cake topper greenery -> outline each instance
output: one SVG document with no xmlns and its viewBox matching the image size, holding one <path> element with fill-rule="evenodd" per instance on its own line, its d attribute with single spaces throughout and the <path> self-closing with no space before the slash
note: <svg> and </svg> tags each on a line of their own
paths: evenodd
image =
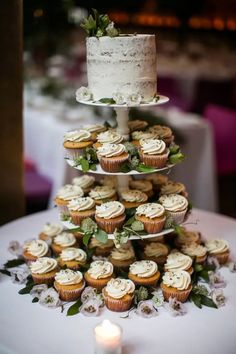
<svg viewBox="0 0 236 354">
<path fill-rule="evenodd" d="M 88 18 L 84 20 L 84 21 L 81 25 L 81 27 L 85 30 L 89 37 L 95 36 L 96 37 L 108 36 L 113 37 L 119 36 L 120 32 L 120 30 L 115 28 L 114 23 L 115 22 L 112 22 L 107 14 L 99 14 L 97 10 L 92 8 L 93 14 L 90 14 Z"/>
</svg>

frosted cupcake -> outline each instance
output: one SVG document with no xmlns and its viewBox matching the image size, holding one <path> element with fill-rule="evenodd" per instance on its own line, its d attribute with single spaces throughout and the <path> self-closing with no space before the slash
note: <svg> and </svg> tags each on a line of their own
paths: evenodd
<svg viewBox="0 0 236 354">
<path fill-rule="evenodd" d="M 71 218 L 72 222 L 76 225 L 80 225 L 83 219 L 90 217 L 90 218 L 94 217 L 95 213 L 95 201 L 90 197 L 82 197 L 75 199 L 71 200 L 68 204 L 68 208 Z"/>
<path fill-rule="evenodd" d="M 150 132 L 145 131 L 141 131 L 140 130 L 132 132 L 131 136 L 132 138 L 132 144 L 133 144 L 137 147 L 139 148 L 140 146 L 140 140 L 145 139 L 151 139 L 155 138 L 155 134 Z"/>
<path fill-rule="evenodd" d="M 167 245 L 157 242 L 151 242 L 145 246 L 142 256 L 142 258 L 156 262 L 158 265 L 162 265 L 166 262 L 167 256 L 169 253 L 169 249 Z"/>
<path fill-rule="evenodd" d="M 57 262 L 55 259 L 47 257 L 41 257 L 43 258 L 39 258 L 34 262 L 32 262 L 29 266 L 34 283 L 39 284 L 46 284 L 50 286 L 53 284 L 55 275 L 58 270 L 58 267 Z"/>
<path fill-rule="evenodd" d="M 100 180 L 100 185 L 101 183 L 104 187 L 105 186 L 109 187 L 113 189 L 116 188 L 117 184 L 117 180 L 116 176 L 103 176 L 105 177 Z"/>
<path fill-rule="evenodd" d="M 145 130 L 148 125 L 147 121 L 141 120 L 132 120 L 128 122 L 128 126 L 131 132 L 136 131 L 141 131 Z"/>
<path fill-rule="evenodd" d="M 165 210 L 163 206 L 157 203 L 148 203 L 140 205 L 136 210 L 135 217 L 136 220 L 140 221 L 144 224 L 144 228 L 147 233 L 153 234 L 161 232 L 164 226 L 166 218 L 165 214 Z"/>
<path fill-rule="evenodd" d="M 129 266 L 135 261 L 135 255 L 133 247 L 128 243 L 129 244 L 124 245 L 119 248 L 113 248 L 109 257 L 109 261 L 113 264 L 115 268 L 124 270 L 128 270 Z"/>
<path fill-rule="evenodd" d="M 126 189 L 126 190 L 121 191 L 122 204 L 124 205 L 126 209 L 133 208 L 135 208 L 144 203 L 148 200 L 148 195 L 143 192 L 139 190 Z"/>
<path fill-rule="evenodd" d="M 214 240 L 210 240 L 205 243 L 205 247 L 206 247 L 208 252 L 210 256 L 212 256 L 216 258 L 220 264 L 225 264 L 228 260 L 230 251 L 229 249 L 229 245 L 227 241 L 222 239 L 216 239 Z"/>
<path fill-rule="evenodd" d="M 104 202 L 113 201 L 117 200 L 117 196 L 116 191 L 115 189 L 108 186 L 98 186 L 96 187 L 90 191 L 89 196 L 94 200 L 96 205 L 100 205 L 104 203 Z"/>
<path fill-rule="evenodd" d="M 188 201 L 185 197 L 178 194 L 172 194 L 168 195 L 164 195 L 159 198 L 159 203 L 162 204 L 166 211 L 168 216 L 172 218 L 175 223 L 179 224 L 183 222 L 185 218 L 186 212 L 187 214 L 188 205 Z"/>
<path fill-rule="evenodd" d="M 49 256 L 50 253 L 48 245 L 45 241 L 41 240 L 33 240 L 31 241 L 26 243 L 24 246 L 23 259 L 24 257 L 25 261 L 34 261 L 41 257 Z"/>
<path fill-rule="evenodd" d="M 89 124 L 91 125 L 87 125 L 83 127 L 83 129 L 90 132 L 92 136 L 92 139 L 95 140 L 97 139 L 97 135 L 102 132 L 104 132 L 108 129 L 103 125 L 97 124 Z"/>
<path fill-rule="evenodd" d="M 53 241 L 51 245 L 54 254 L 58 256 L 62 251 L 63 249 L 77 245 L 76 244 L 76 239 L 73 233 L 66 232 L 62 232 L 62 233 L 56 236 Z"/>
<path fill-rule="evenodd" d="M 98 260 L 100 261 L 95 261 L 90 264 L 90 268 L 88 270 L 84 275 L 86 281 L 88 285 L 97 289 L 101 290 L 108 282 L 108 281 L 114 277 L 113 269 L 113 265 L 110 262 L 106 261 Z"/>
<path fill-rule="evenodd" d="M 107 143 L 97 148 L 97 155 L 101 166 L 104 171 L 112 173 L 115 173 L 120 171 L 123 164 L 123 163 L 127 161 L 129 157 L 129 155 L 126 151 L 125 146 L 122 144 L 113 144 Z"/>
<path fill-rule="evenodd" d="M 207 257 L 207 248 L 201 245 L 195 243 L 191 243 L 187 245 L 184 245 L 181 249 L 181 251 L 185 254 L 189 256 L 196 261 L 196 263 L 202 264 L 203 263 L 204 263 Z"/>
<path fill-rule="evenodd" d="M 174 271 L 170 271 L 163 274 L 162 280 L 161 287 L 165 300 L 168 301 L 170 297 L 175 298 L 179 301 L 181 302 L 185 302 L 188 298 L 192 289 L 191 280 L 190 274 L 187 272 L 183 270 L 178 270 Z"/>
<path fill-rule="evenodd" d="M 124 223 L 126 217 L 125 214 L 125 207 L 121 203 L 117 201 L 112 201 L 114 202 L 108 202 L 96 207 L 96 210 L 95 219 L 99 227 L 104 230 L 108 233 L 113 233 L 117 227 L 118 230 Z"/>
<path fill-rule="evenodd" d="M 106 130 L 108 131 L 98 134 L 97 138 L 97 142 L 93 145 L 95 148 L 98 148 L 102 146 L 102 145 L 107 143 L 112 144 L 118 144 L 124 141 L 123 137 L 120 134 L 113 130 Z"/>
<path fill-rule="evenodd" d="M 115 279 L 111 279 L 103 290 L 102 292 L 105 303 L 107 308 L 112 311 L 119 312 L 127 311 L 131 308 L 134 297 L 135 287 L 134 283 L 129 279 L 125 279 L 117 278 Z"/>
<path fill-rule="evenodd" d="M 155 125 L 149 128 L 148 127 L 148 132 L 155 134 L 155 136 L 159 139 L 163 140 L 168 147 L 174 139 L 174 137 L 172 131 L 169 127 L 160 125 Z"/>
<path fill-rule="evenodd" d="M 181 232 L 177 234 L 175 240 L 175 244 L 176 246 L 181 248 L 182 246 L 191 244 L 193 243 L 200 244 L 201 238 L 201 234 L 197 231 L 187 230 L 186 228 L 182 228 Z"/>
<path fill-rule="evenodd" d="M 150 181 L 152 184 L 155 191 L 159 192 L 162 186 L 167 183 L 169 179 L 167 175 L 162 174 L 158 173 L 153 173 L 147 176 L 146 175 L 146 180 Z"/>
<path fill-rule="evenodd" d="M 192 264 L 193 263 L 192 258 L 176 250 L 174 250 L 167 256 L 167 260 L 164 266 L 165 271 L 169 271 L 184 270 L 188 272 L 190 274 L 192 274 L 193 271 Z"/>
<path fill-rule="evenodd" d="M 99 242 L 95 237 L 92 237 L 89 244 L 89 249 L 93 249 L 94 251 L 93 255 L 105 257 L 109 255 L 114 246 L 114 244 L 113 240 L 109 239 L 108 239 L 106 243 Z"/>
<path fill-rule="evenodd" d="M 166 144 L 162 140 L 154 139 L 144 139 L 140 140 L 140 142 L 141 147 L 139 151 L 140 158 L 143 163 L 148 166 L 155 168 L 160 169 L 166 166 L 167 161 L 169 153 L 169 151 L 166 147 Z"/>
<path fill-rule="evenodd" d="M 186 189 L 184 185 L 184 184 L 177 182 L 171 181 L 169 181 L 163 185 L 162 186 L 160 190 L 160 195 L 164 195 L 177 194 L 183 195 L 185 197 L 189 196 L 188 195 L 187 191 L 186 193 Z"/>
<path fill-rule="evenodd" d="M 60 270 L 60 271 L 56 273 L 55 278 L 54 286 L 55 288 L 59 294 L 59 298 L 64 301 L 76 301 L 80 296 L 85 286 L 85 282 L 84 282 L 82 273 L 79 271 L 75 271 L 70 269 L 66 269 L 64 270 Z"/>
<path fill-rule="evenodd" d="M 160 272 L 159 272 L 157 264 L 153 261 L 149 260 L 140 260 L 142 261 L 137 261 L 132 264 L 129 268 L 129 272 L 128 276 L 136 285 L 149 286 L 156 286 L 158 281 L 160 277 Z"/>
<path fill-rule="evenodd" d="M 132 189 L 139 190 L 146 194 L 149 198 L 153 196 L 153 186 L 151 182 L 147 180 L 141 179 L 133 180 L 135 179 L 130 179 L 129 183 L 129 187 Z"/>
<path fill-rule="evenodd" d="M 59 224 L 46 223 L 43 228 L 39 235 L 39 239 L 46 241 L 47 240 L 51 240 L 57 235 L 63 231 L 63 226 Z"/>
<path fill-rule="evenodd" d="M 93 144 L 92 136 L 90 132 L 86 130 L 76 130 L 68 132 L 64 135 L 64 141 L 63 145 L 66 150 L 68 158 L 74 159 L 77 158 L 82 155 L 83 151 L 86 147 L 92 146 Z"/>
<path fill-rule="evenodd" d="M 59 256 L 58 261 L 59 266 L 62 267 L 66 267 L 73 270 L 78 270 L 80 267 L 85 265 L 87 260 L 87 255 L 85 251 L 79 248 L 72 247 L 68 247 L 68 248 L 62 250 L 62 251 Z"/>
<path fill-rule="evenodd" d="M 69 215 L 68 204 L 70 200 L 81 197 L 85 194 L 84 193 L 81 187 L 69 184 L 62 186 L 58 191 L 56 197 L 54 201 L 58 208 L 60 213 L 64 215 Z"/>
<path fill-rule="evenodd" d="M 84 194 L 90 193 L 89 192 L 93 186 L 95 181 L 95 178 L 92 176 L 88 175 L 84 175 L 82 176 L 76 177 L 72 180 L 72 184 L 78 186 L 83 189 Z"/>
</svg>

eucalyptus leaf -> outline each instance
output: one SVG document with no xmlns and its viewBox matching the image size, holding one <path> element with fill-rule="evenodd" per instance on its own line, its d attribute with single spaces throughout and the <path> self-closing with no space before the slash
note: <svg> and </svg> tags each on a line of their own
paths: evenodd
<svg viewBox="0 0 236 354">
<path fill-rule="evenodd" d="M 199 308 L 201 309 L 202 307 L 201 300 L 201 296 L 202 295 L 198 294 L 191 293 L 190 300 L 191 301 Z"/>
<path fill-rule="evenodd" d="M 17 267 L 25 263 L 25 260 L 21 258 L 15 258 L 17 259 L 13 259 L 8 261 L 4 264 L 4 268 L 12 268 Z"/>
<path fill-rule="evenodd" d="M 201 296 L 201 304 L 205 305 L 205 306 L 213 308 L 217 308 L 217 306 L 213 301 L 213 300 L 206 296 L 202 295 Z"/>
<path fill-rule="evenodd" d="M 199 272 L 203 270 L 203 265 L 196 263 L 194 265 L 194 270 L 195 272 Z"/>
<path fill-rule="evenodd" d="M 104 230 L 98 229 L 98 231 L 94 234 L 96 239 L 100 242 L 105 244 L 106 243 L 108 239 L 108 235 Z"/>
<path fill-rule="evenodd" d="M 135 220 L 131 225 L 131 229 L 134 231 L 139 232 L 144 230 L 144 225 L 141 221 Z"/>
<path fill-rule="evenodd" d="M 80 160 L 80 164 L 83 172 L 88 172 L 90 168 L 89 163 L 85 158 L 81 158 Z"/>
<path fill-rule="evenodd" d="M 183 227 L 182 227 L 179 225 L 174 225 L 174 232 L 177 234 L 181 234 L 183 231 Z"/>
<path fill-rule="evenodd" d="M 90 170 L 95 171 L 97 170 L 97 168 L 96 164 L 91 164 L 90 166 Z"/>
<path fill-rule="evenodd" d="M 86 233 L 85 233 L 83 237 L 83 244 L 86 246 L 88 246 L 89 241 L 92 236 L 92 234 Z"/>
<path fill-rule="evenodd" d="M 82 304 L 81 300 L 80 299 L 76 301 L 73 305 L 68 308 L 67 312 L 67 316 L 71 316 L 75 315 L 79 313 L 79 310 Z"/>
<path fill-rule="evenodd" d="M 32 284 L 28 285 L 20 290 L 18 293 L 21 295 L 29 294 L 32 289 L 34 285 L 34 283 L 30 283 Z"/>
<path fill-rule="evenodd" d="M 206 281 L 207 282 L 209 282 L 209 274 L 207 270 L 203 269 L 200 273 L 199 271 L 199 277 L 200 277 Z"/>
<path fill-rule="evenodd" d="M 169 154 L 172 155 L 178 153 L 180 149 L 179 145 L 175 144 L 171 145 L 169 147 Z"/>
<path fill-rule="evenodd" d="M 0 273 L 5 274 L 3 275 L 11 276 L 11 274 L 8 270 L 4 269 L 0 269 Z"/>
<path fill-rule="evenodd" d="M 168 159 L 171 164 L 175 164 L 179 163 L 183 161 L 185 157 L 181 152 L 179 152 L 170 156 L 169 157 Z"/>
<path fill-rule="evenodd" d="M 122 164 L 121 168 L 121 172 L 126 173 L 130 172 L 131 171 L 131 167 L 129 163 L 128 162 L 124 162 L 126 163 Z"/>
<path fill-rule="evenodd" d="M 136 168 L 136 169 L 138 172 L 142 172 L 147 173 L 155 171 L 155 169 L 151 167 L 147 166 L 142 163 L 140 163 Z"/>
<path fill-rule="evenodd" d="M 125 226 L 131 226 L 131 224 L 135 221 L 135 217 L 133 216 L 127 220 L 124 225 Z"/>
<path fill-rule="evenodd" d="M 39 299 L 38 297 L 35 297 L 32 299 L 32 303 L 36 303 L 40 300 Z"/>
</svg>

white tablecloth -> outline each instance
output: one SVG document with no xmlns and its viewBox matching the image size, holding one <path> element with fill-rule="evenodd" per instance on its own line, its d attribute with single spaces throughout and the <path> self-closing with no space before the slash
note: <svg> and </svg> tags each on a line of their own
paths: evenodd
<svg viewBox="0 0 236 354">
<path fill-rule="evenodd" d="M 93 328 L 106 317 L 122 326 L 123 332 L 124 354 L 168 354 L 172 353 L 179 354 L 236 354 L 236 328 L 235 324 L 236 312 L 236 274 L 229 272 L 228 268 L 222 268 L 221 273 L 225 278 L 227 285 L 224 291 L 227 298 L 227 305 L 217 310 L 205 307 L 201 311 L 192 304 L 187 304 L 188 312 L 184 317 L 171 317 L 168 312 L 163 312 L 157 317 L 149 319 L 143 319 L 134 314 L 128 319 L 121 319 L 119 313 L 114 313 L 104 309 L 100 317 L 85 317 L 79 314 L 71 317 L 66 317 L 65 313 L 60 313 L 60 309 L 50 310 L 32 303 L 30 295 L 17 295 L 18 290 L 23 287 L 12 283 L 7 276 L 0 275 L 0 354 L 11 354 L 63 354 L 67 353 L 74 354 L 94 354 L 93 335 Z M 22 241 L 37 236 L 46 221 L 58 221 L 58 215 L 56 210 L 39 213 L 17 220 L 2 227 L 0 231 L 0 264 L 11 258 L 7 250 L 9 241 L 15 239 Z M 191 225 L 191 228 L 200 230 L 205 238 L 213 238 L 220 237 L 229 241 L 232 255 L 235 260 L 236 254 L 236 220 L 200 210 L 194 210 L 190 221 L 199 220 L 197 225 Z"/>
</svg>

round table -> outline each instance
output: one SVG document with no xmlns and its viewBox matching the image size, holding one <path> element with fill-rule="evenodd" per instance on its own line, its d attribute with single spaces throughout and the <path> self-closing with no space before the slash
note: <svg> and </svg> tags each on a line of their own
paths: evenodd
<svg viewBox="0 0 236 354">
<path fill-rule="evenodd" d="M 68 318 L 65 313 L 60 313 L 60 308 L 52 310 L 43 307 L 38 304 L 31 303 L 31 295 L 18 295 L 18 290 L 24 286 L 11 283 L 8 276 L 0 275 L 0 354 L 37 354 L 41 353 L 56 354 L 94 354 L 93 328 L 105 318 L 117 323 L 123 328 L 123 354 L 155 354 L 159 353 L 192 354 L 236 354 L 236 327 L 235 323 L 236 313 L 236 273 L 230 273 L 229 268 L 223 267 L 221 273 L 228 284 L 224 290 L 227 301 L 226 306 L 217 310 L 205 307 L 200 310 L 192 304 L 187 303 L 188 312 L 185 316 L 173 317 L 166 311 L 162 311 L 157 317 L 146 319 L 139 317 L 133 312 L 128 319 L 122 319 L 120 313 L 114 313 L 104 309 L 99 317 L 86 317 L 80 314 Z M 0 231 L 0 264 L 13 257 L 6 251 L 10 240 L 17 240 L 21 242 L 27 239 L 36 238 L 46 222 L 58 222 L 58 212 L 54 209 L 25 217 L 12 222 L 2 227 Z M 231 258 L 236 259 L 236 221 L 230 218 L 201 210 L 194 209 L 188 223 L 198 222 L 187 227 L 201 231 L 204 238 L 223 238 L 229 241 L 231 250 Z"/>
</svg>

